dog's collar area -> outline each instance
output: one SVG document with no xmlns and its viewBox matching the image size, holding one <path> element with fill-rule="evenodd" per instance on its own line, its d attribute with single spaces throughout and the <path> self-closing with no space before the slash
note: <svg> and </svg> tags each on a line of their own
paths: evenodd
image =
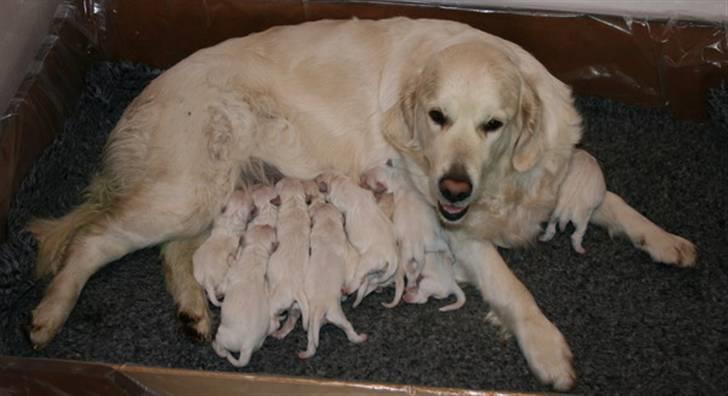
<svg viewBox="0 0 728 396">
<path fill-rule="evenodd" d="M 444 219 L 451 222 L 455 222 L 459 220 L 464 217 L 468 210 L 470 206 L 462 207 L 458 207 L 451 205 L 444 205 L 438 201 L 437 206 L 438 204 L 438 209 L 440 213 Z"/>
</svg>

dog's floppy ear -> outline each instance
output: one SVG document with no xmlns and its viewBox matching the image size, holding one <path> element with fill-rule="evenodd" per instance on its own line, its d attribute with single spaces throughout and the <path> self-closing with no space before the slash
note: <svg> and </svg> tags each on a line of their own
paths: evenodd
<svg viewBox="0 0 728 396">
<path fill-rule="evenodd" d="M 383 134 L 385 138 L 394 148 L 403 153 L 411 153 L 419 151 L 421 148 L 416 136 L 415 114 L 416 100 L 416 87 L 417 79 L 413 76 L 406 81 L 403 85 L 398 102 L 385 112 L 383 124 Z"/>
<path fill-rule="evenodd" d="M 542 103 L 532 86 L 523 79 L 522 84 L 520 99 L 519 117 L 521 118 L 519 135 L 516 140 L 512 157 L 512 164 L 515 170 L 519 172 L 525 172 L 531 169 L 541 158 L 543 151 L 544 136 L 543 113 Z"/>
</svg>

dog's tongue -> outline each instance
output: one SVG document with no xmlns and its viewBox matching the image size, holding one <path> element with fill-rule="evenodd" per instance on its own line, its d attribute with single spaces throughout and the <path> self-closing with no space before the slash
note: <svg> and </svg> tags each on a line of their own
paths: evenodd
<svg viewBox="0 0 728 396">
<path fill-rule="evenodd" d="M 453 214 L 457 214 L 463 211 L 466 208 L 462 208 L 451 205 L 445 204 L 441 204 L 442 208 L 448 213 Z"/>
</svg>

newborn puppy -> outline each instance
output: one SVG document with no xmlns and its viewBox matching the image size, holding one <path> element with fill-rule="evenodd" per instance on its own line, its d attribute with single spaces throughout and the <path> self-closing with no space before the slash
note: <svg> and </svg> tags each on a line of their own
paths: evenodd
<svg viewBox="0 0 728 396">
<path fill-rule="evenodd" d="M 227 358 L 230 363 L 237 367 L 242 367 L 247 365 L 253 352 L 259 349 L 267 336 L 277 329 L 278 322 L 273 320 L 270 315 L 269 292 L 265 279 L 267 263 L 271 254 L 275 249 L 276 237 L 274 228 L 264 225 L 262 226 L 251 226 L 245 237 L 245 246 L 227 274 L 223 287 L 226 297 L 222 304 L 221 317 L 221 322 L 212 345 L 218 356 Z M 235 359 L 230 351 L 240 352 L 239 358 Z"/>
<path fill-rule="evenodd" d="M 311 223 L 308 212 L 304 187 L 300 180 L 289 178 L 283 178 L 276 185 L 276 191 L 280 199 L 280 206 L 278 212 L 277 234 L 279 242 L 276 252 L 271 256 L 268 266 L 267 278 L 271 292 L 270 300 L 271 308 L 271 313 L 276 319 L 288 311 L 288 319 L 284 326 L 273 335 L 277 338 L 284 338 L 295 326 L 297 320 L 302 314 L 305 325 L 308 317 L 307 302 L 303 286 L 304 270 L 308 263 L 309 255 Z"/>
<path fill-rule="evenodd" d="M 451 254 L 445 235 L 440 225 L 435 211 L 425 200 L 409 183 L 402 169 L 394 165 L 391 159 L 386 165 L 373 168 L 363 174 L 361 180 L 362 184 L 379 194 L 387 192 L 393 193 L 393 213 L 394 233 L 400 248 L 399 262 L 401 266 L 395 278 L 395 295 L 393 301 L 384 307 L 394 307 L 399 303 L 404 287 L 404 278 L 406 274 L 408 287 L 414 287 L 424 265 L 426 252 L 443 252 Z"/>
<path fill-rule="evenodd" d="M 464 293 L 457 283 L 455 270 L 451 256 L 445 252 L 425 253 L 425 262 L 417 288 L 409 288 L 403 298 L 405 302 L 421 304 L 426 303 L 430 296 L 439 299 L 444 299 L 455 293 L 457 301 L 438 309 L 443 312 L 458 309 L 464 305 L 466 298 Z"/>
<path fill-rule="evenodd" d="M 252 191 L 252 197 L 256 212 L 255 217 L 252 222 L 252 225 L 268 225 L 275 228 L 277 224 L 278 210 L 278 206 L 280 203 L 280 199 L 273 186 L 263 185 L 255 185 Z"/>
<path fill-rule="evenodd" d="M 310 206 L 314 205 L 319 202 L 325 202 L 325 198 L 319 189 L 318 183 L 314 180 L 307 180 L 302 182 L 307 204 Z"/>
<path fill-rule="evenodd" d="M 303 359 L 313 357 L 319 344 L 319 334 L 321 326 L 329 322 L 344 330 L 349 340 L 355 343 L 360 343 L 367 339 L 367 334 L 357 334 L 352 325 L 347 319 L 341 307 L 341 291 L 349 278 L 354 275 L 356 269 L 354 261 L 355 251 L 347 242 L 343 224 L 343 215 L 332 205 L 321 201 L 311 206 L 311 211 L 313 227 L 311 233 L 311 256 L 306 270 L 304 283 L 310 311 L 310 316 L 307 328 L 308 338 L 307 350 L 299 353 L 299 357 Z"/>
<path fill-rule="evenodd" d="M 386 284 L 391 281 L 398 267 L 398 258 L 396 242 L 394 235 L 392 223 L 379 208 L 372 193 L 360 187 L 349 178 L 341 174 L 325 173 L 318 176 L 316 180 L 320 188 L 327 198 L 345 217 L 345 230 L 350 242 L 360 255 L 359 262 L 354 277 L 345 288 L 347 294 L 357 290 L 357 297 L 353 307 L 357 307 L 363 298 L 377 287 Z"/>
<path fill-rule="evenodd" d="M 584 150 L 575 150 L 570 162 L 567 174 L 563 183 L 560 188 L 556 209 L 554 210 L 544 234 L 539 240 L 548 241 L 554 236 L 556 229 L 556 222 L 558 221 L 560 231 L 564 230 L 569 222 L 573 223 L 575 230 L 571 237 L 572 246 L 575 251 L 581 254 L 586 252 L 582 245 L 582 240 L 593 212 L 601 203 L 606 193 L 606 185 L 604 177 L 596 159 Z"/>
<path fill-rule="evenodd" d="M 216 306 L 220 306 L 219 300 L 222 296 L 221 286 L 227 271 L 238 252 L 240 239 L 243 235 L 253 210 L 253 204 L 250 194 L 237 190 L 232 194 L 224 208 L 215 220 L 209 238 L 193 253 L 193 274 L 198 283 L 203 287 L 211 303 Z"/>
</svg>

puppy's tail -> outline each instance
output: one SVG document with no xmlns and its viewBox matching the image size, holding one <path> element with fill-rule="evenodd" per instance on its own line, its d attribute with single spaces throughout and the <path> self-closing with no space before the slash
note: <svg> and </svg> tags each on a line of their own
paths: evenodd
<svg viewBox="0 0 728 396">
<path fill-rule="evenodd" d="M 206 288 L 205 288 L 207 296 L 210 302 L 216 307 L 220 307 L 221 303 L 218 298 L 217 294 L 216 289 L 213 285 L 209 284 L 208 284 Z"/>
<path fill-rule="evenodd" d="M 97 176 L 92 183 L 86 197 L 86 201 L 61 218 L 53 219 L 33 219 L 26 227 L 38 242 L 37 264 L 35 270 L 35 276 L 39 278 L 49 274 L 55 274 L 62 268 L 68 248 L 78 234 L 82 231 L 100 223 L 110 211 L 111 206 L 112 188 L 102 178 Z"/>
<path fill-rule="evenodd" d="M 319 342 L 319 335 L 320 329 L 323 324 L 324 316 L 326 312 L 325 307 L 318 306 L 320 307 L 315 308 L 309 317 L 309 326 L 307 326 L 308 340 L 307 349 L 298 353 L 298 357 L 302 359 L 307 359 L 312 357 L 315 355 Z"/>
<path fill-rule="evenodd" d="M 247 365 L 250 359 L 252 351 L 244 347 L 241 348 L 239 358 L 235 359 L 231 353 L 227 351 L 227 359 L 233 366 L 238 367 L 243 367 Z"/>
<path fill-rule="evenodd" d="M 404 282 L 405 284 L 404 275 L 404 268 L 400 267 L 395 276 L 395 293 L 393 299 L 390 303 L 381 303 L 386 308 L 393 308 L 398 305 L 401 300 L 402 296 L 404 292 Z"/>
<path fill-rule="evenodd" d="M 302 328 L 307 329 L 308 327 L 309 317 L 310 313 L 309 311 L 310 307 L 308 301 L 307 295 L 306 295 L 305 291 L 301 290 L 298 294 L 297 299 L 298 304 L 301 311 Z"/>
<path fill-rule="evenodd" d="M 444 312 L 460 309 L 465 303 L 466 299 L 465 295 L 462 289 L 458 286 L 456 286 L 454 294 L 456 295 L 456 302 L 439 308 L 439 311 Z"/>
</svg>

